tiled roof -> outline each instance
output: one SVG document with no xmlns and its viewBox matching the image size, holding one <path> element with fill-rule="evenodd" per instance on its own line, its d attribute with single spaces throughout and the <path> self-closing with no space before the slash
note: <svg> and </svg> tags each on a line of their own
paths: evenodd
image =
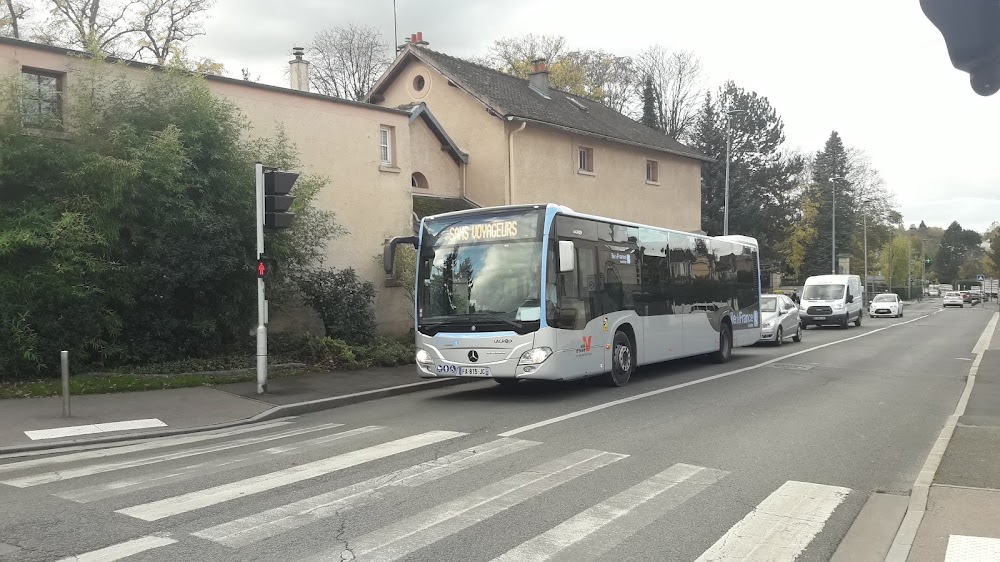
<svg viewBox="0 0 1000 562">
<path fill-rule="evenodd" d="M 550 88 L 546 98 L 530 87 L 527 80 L 503 73 L 472 62 L 457 58 L 425 48 L 409 45 L 406 49 L 464 87 L 503 116 L 537 122 L 580 133 L 655 150 L 707 161 L 712 160 L 697 150 L 627 117 L 596 101 Z"/>
</svg>

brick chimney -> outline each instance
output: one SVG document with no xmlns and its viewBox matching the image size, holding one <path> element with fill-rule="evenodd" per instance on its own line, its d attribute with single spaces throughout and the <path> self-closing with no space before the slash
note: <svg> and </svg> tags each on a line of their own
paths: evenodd
<svg viewBox="0 0 1000 562">
<path fill-rule="evenodd" d="M 548 97 L 549 85 L 549 73 L 546 59 L 536 59 L 530 62 L 532 66 L 529 76 L 529 86 L 537 92 L 544 96 Z"/>
<path fill-rule="evenodd" d="M 293 53 L 294 59 L 289 61 L 290 67 L 290 87 L 296 90 L 309 92 L 309 72 L 308 68 L 310 63 L 304 59 L 304 48 L 300 47 L 293 47 Z"/>
<path fill-rule="evenodd" d="M 406 39 L 406 43 L 414 45 L 425 46 L 430 44 L 423 39 L 422 32 L 416 32 Z"/>
</svg>

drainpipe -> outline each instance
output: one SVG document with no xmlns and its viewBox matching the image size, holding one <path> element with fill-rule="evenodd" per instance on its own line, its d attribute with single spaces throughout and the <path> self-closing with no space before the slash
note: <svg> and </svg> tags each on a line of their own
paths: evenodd
<svg viewBox="0 0 1000 562">
<path fill-rule="evenodd" d="M 514 193 L 514 136 L 516 133 L 524 130 L 527 124 L 526 122 L 522 122 L 521 126 L 510 133 L 509 138 L 508 171 L 508 182 L 507 205 L 512 204 Z M 508 121 L 513 121 L 513 116 L 508 117 Z"/>
</svg>

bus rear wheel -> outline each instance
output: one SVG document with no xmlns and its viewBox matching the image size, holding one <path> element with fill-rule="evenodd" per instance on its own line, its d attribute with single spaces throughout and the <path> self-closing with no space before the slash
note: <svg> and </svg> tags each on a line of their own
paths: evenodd
<svg viewBox="0 0 1000 562">
<path fill-rule="evenodd" d="M 614 336 L 612 350 L 612 368 L 610 372 L 603 375 L 602 380 L 607 386 L 618 387 L 624 386 L 629 380 L 635 368 L 635 363 L 632 344 L 628 336 L 623 331 L 617 331 Z"/>
<path fill-rule="evenodd" d="M 723 322 L 720 329 L 719 342 L 719 350 L 709 355 L 714 363 L 725 363 L 730 359 L 732 351 L 732 341 L 733 337 L 731 325 L 727 322 Z"/>
</svg>

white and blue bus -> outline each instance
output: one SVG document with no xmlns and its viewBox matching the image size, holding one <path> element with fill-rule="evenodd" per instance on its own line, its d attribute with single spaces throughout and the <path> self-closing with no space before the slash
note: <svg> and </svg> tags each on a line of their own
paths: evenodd
<svg viewBox="0 0 1000 562">
<path fill-rule="evenodd" d="M 718 362 L 727 362 L 734 347 L 754 345 L 760 338 L 760 291 L 758 247 L 755 239 L 741 236 L 710 237 L 577 213 L 563 206 L 551 204 L 484 208 L 429 216 L 422 219 L 418 236 L 396 237 L 385 246 L 384 267 L 391 274 L 396 246 L 404 242 L 417 247 L 415 310 L 416 361 L 419 374 L 425 378 L 453 377 L 490 378 L 501 384 L 514 384 L 523 379 L 568 380 L 598 375 L 612 387 L 626 384 L 637 366 L 697 355 L 708 355 Z"/>
</svg>

